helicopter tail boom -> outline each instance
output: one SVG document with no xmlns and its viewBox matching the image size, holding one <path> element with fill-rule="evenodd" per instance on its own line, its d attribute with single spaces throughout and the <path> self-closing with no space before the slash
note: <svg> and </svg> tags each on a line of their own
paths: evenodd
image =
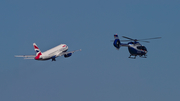
<svg viewBox="0 0 180 101">
<path fill-rule="evenodd" d="M 113 45 L 118 49 L 122 46 L 124 46 L 128 47 L 128 44 L 121 43 L 120 39 L 119 39 L 117 34 L 115 34 L 114 37 L 115 41 L 114 39 Z"/>
<path fill-rule="evenodd" d="M 130 45 L 128 44 L 120 43 L 120 46 L 128 47 Z"/>
</svg>

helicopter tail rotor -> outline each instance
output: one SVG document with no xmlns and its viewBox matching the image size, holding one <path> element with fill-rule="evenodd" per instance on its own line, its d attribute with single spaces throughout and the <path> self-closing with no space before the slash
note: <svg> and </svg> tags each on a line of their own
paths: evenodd
<svg viewBox="0 0 180 101">
<path fill-rule="evenodd" d="M 119 39 L 117 34 L 115 34 L 114 36 L 114 40 L 115 39 L 113 43 L 114 47 L 116 47 L 117 50 L 118 48 L 118 51 L 121 45 L 121 43 Z"/>
<path fill-rule="evenodd" d="M 128 44 L 121 43 L 120 39 L 119 39 L 117 34 L 114 35 L 115 40 L 113 40 L 113 44 L 115 48 L 116 46 L 116 49 L 120 50 L 118 49 L 122 46 L 128 47 L 130 45 Z"/>
</svg>

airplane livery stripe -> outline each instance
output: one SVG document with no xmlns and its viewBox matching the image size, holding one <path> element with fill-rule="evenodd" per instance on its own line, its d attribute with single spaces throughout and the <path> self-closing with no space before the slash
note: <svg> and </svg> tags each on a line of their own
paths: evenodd
<svg viewBox="0 0 180 101">
<path fill-rule="evenodd" d="M 37 61 L 39 58 L 41 54 L 42 56 L 41 52 L 39 53 L 38 54 L 35 58 Z"/>
<path fill-rule="evenodd" d="M 35 44 L 34 47 L 35 49 L 39 49 Z"/>
</svg>

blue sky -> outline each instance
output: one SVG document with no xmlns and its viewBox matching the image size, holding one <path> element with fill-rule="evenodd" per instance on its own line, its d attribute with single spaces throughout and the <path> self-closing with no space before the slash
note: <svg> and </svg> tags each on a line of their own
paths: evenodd
<svg viewBox="0 0 180 101">
<path fill-rule="evenodd" d="M 0 19 L 0 44 L 1 48 L 0 69 L 0 99 L 3 101 L 57 101 L 118 101 L 168 101 L 172 100 L 177 101 L 179 100 L 180 87 L 179 60 L 180 60 L 179 53 L 180 50 L 179 45 L 180 32 L 179 28 L 180 24 L 180 6 L 180 0 L 174 0 L 171 1 L 167 0 L 89 0 L 69 0 L 63 1 L 56 0 L 52 1 L 48 0 L 35 0 L 27 1 L 21 0 L 15 1 L 11 0 L 7 1 L 4 0 L 0 2 L 0 10 L 1 14 Z M 148 58 L 129 59 L 129 53 L 127 48 L 122 47 L 119 51 L 115 49 L 110 41 L 115 33 L 119 35 L 120 39 L 124 39 L 120 36 L 126 36 L 139 39 L 153 37 L 162 37 L 162 39 L 157 40 L 153 40 L 149 43 L 140 43 L 147 47 L 148 51 Z M 25 60 L 21 58 L 14 58 L 14 55 L 35 54 L 32 44 L 35 42 L 37 44 L 42 52 L 57 45 L 64 43 L 68 45 L 69 51 L 79 49 L 83 50 L 80 52 L 76 52 L 70 58 L 59 57 L 56 62 L 48 61 Z"/>
</svg>

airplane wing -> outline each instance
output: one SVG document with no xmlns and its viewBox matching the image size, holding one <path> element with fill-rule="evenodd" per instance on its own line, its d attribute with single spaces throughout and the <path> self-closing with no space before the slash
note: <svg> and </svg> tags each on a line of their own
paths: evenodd
<svg viewBox="0 0 180 101">
<path fill-rule="evenodd" d="M 76 50 L 68 52 L 65 52 L 59 53 L 58 57 L 59 56 L 66 55 L 70 53 L 73 53 L 77 51 L 81 51 L 81 48 L 80 50 Z"/>
<path fill-rule="evenodd" d="M 15 57 L 23 57 L 25 59 L 33 59 L 37 56 L 35 55 L 15 55 Z"/>
</svg>

